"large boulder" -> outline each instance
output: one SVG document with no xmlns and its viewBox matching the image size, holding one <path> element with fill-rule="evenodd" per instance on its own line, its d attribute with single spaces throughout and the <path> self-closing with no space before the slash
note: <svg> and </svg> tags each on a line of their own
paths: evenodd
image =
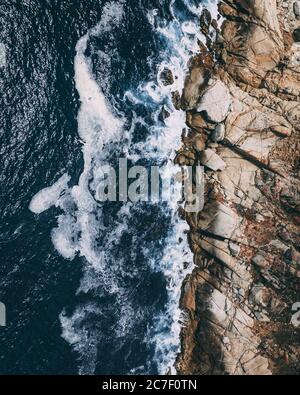
<svg viewBox="0 0 300 395">
<path fill-rule="evenodd" d="M 228 17 L 223 26 L 222 33 L 226 48 L 223 52 L 223 59 L 226 63 L 227 68 L 232 77 L 241 82 L 249 84 L 253 86 L 258 87 L 268 71 L 274 69 L 284 55 L 284 47 L 279 25 L 276 6 L 276 0 L 235 1 L 231 0 L 220 4 L 220 10 L 224 17 Z"/>
<path fill-rule="evenodd" d="M 230 109 L 231 103 L 231 97 L 228 89 L 224 83 L 219 80 L 211 82 L 212 85 L 210 87 L 204 94 L 201 99 L 197 108 L 197 112 L 204 112 L 207 118 L 210 122 L 219 123 L 223 122 L 228 114 Z"/>
</svg>

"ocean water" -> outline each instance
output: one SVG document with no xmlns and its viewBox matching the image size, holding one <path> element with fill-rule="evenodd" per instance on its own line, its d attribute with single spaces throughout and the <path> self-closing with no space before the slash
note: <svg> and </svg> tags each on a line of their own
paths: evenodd
<svg viewBox="0 0 300 395">
<path fill-rule="evenodd" d="M 104 164 L 117 166 L 119 158 L 127 158 L 131 165 L 164 166 L 164 177 L 174 170 L 173 161 L 176 151 L 180 146 L 182 130 L 185 126 L 185 113 L 175 110 L 171 100 L 171 93 L 182 90 L 189 57 L 198 52 L 198 41 L 203 40 L 199 27 L 199 16 L 204 5 L 216 14 L 216 3 L 196 0 L 122 0 L 116 1 L 42 0 L 3 0 L 0 6 L 2 31 L 1 43 L 5 48 L 5 64 L 0 67 L 1 163 L 0 301 L 5 303 L 7 311 L 7 328 L 0 328 L 0 374 L 164 374 L 170 371 L 175 373 L 174 363 L 180 350 L 180 331 L 185 319 L 179 307 L 182 280 L 193 270 L 193 259 L 187 243 L 187 225 L 179 218 L 177 202 L 97 202 L 95 195 Z M 159 77 L 166 66 L 174 75 L 174 85 L 165 87 Z M 170 114 L 166 120 L 161 120 L 162 107 Z"/>
</svg>

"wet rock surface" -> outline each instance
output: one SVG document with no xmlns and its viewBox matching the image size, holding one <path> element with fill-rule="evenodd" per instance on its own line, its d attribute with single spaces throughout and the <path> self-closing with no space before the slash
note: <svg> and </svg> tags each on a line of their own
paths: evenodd
<svg viewBox="0 0 300 395">
<path fill-rule="evenodd" d="M 183 146 L 178 154 L 177 164 L 205 165 L 205 205 L 202 212 L 185 214 L 190 227 L 190 245 L 194 253 L 195 269 L 183 286 L 181 304 L 188 318 L 182 333 L 182 352 L 177 361 L 177 369 L 182 374 L 240 374 L 245 375 L 300 374 L 299 362 L 300 352 L 300 328 L 292 324 L 293 305 L 300 301 L 300 136 L 300 60 L 299 49 L 295 42 L 295 30 L 300 28 L 299 2 L 278 0 L 227 0 L 219 2 L 219 11 L 225 19 L 214 43 L 208 49 L 201 46 L 199 56 L 192 60 L 181 102 L 181 108 L 187 112 L 188 139 L 183 139 Z M 212 22 L 206 10 L 201 19 L 202 32 L 208 35 Z"/>
</svg>

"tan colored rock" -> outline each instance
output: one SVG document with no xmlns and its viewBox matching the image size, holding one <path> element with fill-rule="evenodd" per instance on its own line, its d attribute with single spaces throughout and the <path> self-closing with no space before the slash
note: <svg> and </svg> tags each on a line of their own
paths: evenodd
<svg viewBox="0 0 300 395">
<path fill-rule="evenodd" d="M 211 84 L 204 94 L 202 95 L 199 103 L 196 110 L 200 113 L 203 112 L 209 121 L 215 123 L 220 123 L 224 121 L 229 112 L 231 104 L 231 98 L 229 90 L 223 82 L 218 80 L 210 81 Z"/>
<path fill-rule="evenodd" d="M 206 150 L 202 152 L 200 156 L 200 160 L 201 164 L 205 166 L 214 171 L 223 170 L 226 168 L 226 163 L 211 149 L 206 149 Z"/>
<path fill-rule="evenodd" d="M 205 88 L 207 84 L 209 77 L 209 73 L 207 69 L 203 66 L 197 66 L 191 68 L 189 73 L 186 79 L 182 97 L 181 102 L 182 109 L 187 110 L 191 110 L 195 109 L 199 101 L 199 96 L 200 98 L 201 93 Z"/>
<path fill-rule="evenodd" d="M 283 43 L 277 15 L 276 0 L 256 0 L 253 2 L 239 2 L 238 8 L 233 0 L 227 2 L 226 6 L 220 8 L 223 16 L 229 15 L 233 16 L 233 20 L 228 20 L 223 24 L 222 34 L 226 44 L 226 55 L 224 59 L 228 70 L 232 77 L 252 86 L 258 87 L 268 71 L 274 69 L 279 62 L 284 51 Z"/>
<path fill-rule="evenodd" d="M 290 324 L 293 304 L 299 296 L 300 282 L 299 248 L 300 242 L 300 187 L 298 178 L 300 169 L 300 46 L 293 42 L 294 29 L 300 29 L 300 21 L 295 13 L 293 0 L 228 0 L 220 2 L 220 10 L 225 19 L 222 29 L 222 35 L 212 47 L 216 58 L 220 55 L 223 63 L 214 66 L 214 81 L 221 81 L 228 91 L 230 105 L 222 113 L 219 119 L 224 118 L 225 138 L 212 143 L 207 141 L 208 148 L 200 156 L 201 163 L 207 167 L 206 180 L 206 202 L 203 211 L 193 217 L 192 226 L 196 268 L 186 284 L 188 309 L 191 313 L 182 334 L 183 351 L 178 360 L 177 369 L 184 374 L 223 374 L 238 375 L 300 374 L 298 361 L 300 356 L 299 329 Z M 194 96 L 194 102 L 203 113 L 198 115 L 190 114 L 189 119 L 195 130 L 204 131 L 211 136 L 213 122 L 217 120 L 214 106 L 205 109 L 199 105 L 209 90 L 208 84 L 201 90 L 198 100 Z"/>
<path fill-rule="evenodd" d="M 196 151 L 200 152 L 204 151 L 206 146 L 206 142 L 202 135 L 197 135 L 194 140 L 194 144 Z"/>
</svg>

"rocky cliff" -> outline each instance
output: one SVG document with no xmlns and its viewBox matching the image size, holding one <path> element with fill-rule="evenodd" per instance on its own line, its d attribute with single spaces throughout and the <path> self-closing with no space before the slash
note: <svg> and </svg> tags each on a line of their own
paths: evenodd
<svg viewBox="0 0 300 395">
<path fill-rule="evenodd" d="M 191 60 L 182 98 L 176 97 L 176 105 L 186 112 L 188 130 L 183 135 L 183 145 L 175 160 L 181 165 L 205 165 L 205 206 L 203 212 L 184 214 L 190 226 L 189 236 L 196 267 L 193 273 L 184 283 L 181 304 L 188 317 L 182 333 L 182 352 L 177 361 L 178 372 L 182 374 L 240 374 L 244 375 L 299 374 L 300 340 L 300 322 L 292 318 L 300 298 L 300 163 L 299 159 L 300 137 L 300 2 L 288 0 L 224 0 L 219 2 L 220 23 L 212 19 L 208 11 L 204 10 L 201 19 L 201 29 L 207 41 L 200 45 L 200 54 Z"/>
</svg>

